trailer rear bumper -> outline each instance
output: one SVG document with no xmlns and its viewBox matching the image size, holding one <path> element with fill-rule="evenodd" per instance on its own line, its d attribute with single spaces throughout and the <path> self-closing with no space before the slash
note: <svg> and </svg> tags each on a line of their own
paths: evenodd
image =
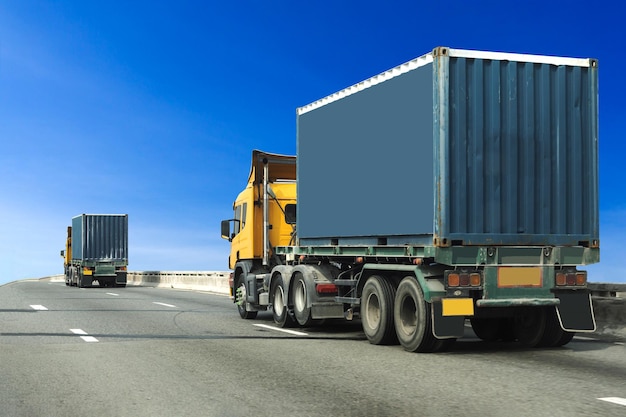
<svg viewBox="0 0 626 417">
<path fill-rule="evenodd" d="M 476 301 L 476 306 L 480 308 L 481 307 L 504 307 L 527 306 L 556 306 L 560 304 L 560 300 L 557 298 L 514 298 L 510 299 L 481 299 Z"/>
</svg>

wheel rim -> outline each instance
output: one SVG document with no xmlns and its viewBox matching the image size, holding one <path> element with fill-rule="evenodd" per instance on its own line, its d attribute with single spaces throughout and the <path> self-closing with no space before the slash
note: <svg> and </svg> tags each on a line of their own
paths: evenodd
<svg viewBox="0 0 626 417">
<path fill-rule="evenodd" d="M 400 303 L 400 310 L 398 327 L 405 335 L 410 335 L 416 332 L 417 326 L 417 307 L 415 301 L 410 297 L 403 297 Z"/>
<path fill-rule="evenodd" d="M 283 289 L 281 285 L 277 285 L 276 288 L 274 295 L 274 310 L 278 313 L 280 314 L 283 310 L 285 306 L 284 301 L 284 296 Z"/>
<path fill-rule="evenodd" d="M 247 296 L 246 289 L 244 283 L 241 283 L 238 288 L 237 291 L 237 305 L 241 307 L 243 307 L 245 303 L 246 297 Z"/>
<path fill-rule="evenodd" d="M 378 297 L 373 293 L 368 295 L 367 299 L 365 315 L 366 315 L 366 321 L 371 329 L 375 329 L 379 327 L 381 319 L 381 314 L 380 303 Z"/>
<path fill-rule="evenodd" d="M 306 307 L 306 289 L 304 284 L 302 281 L 298 281 L 298 284 L 296 288 L 294 301 L 295 307 L 298 311 L 303 311 Z"/>
</svg>

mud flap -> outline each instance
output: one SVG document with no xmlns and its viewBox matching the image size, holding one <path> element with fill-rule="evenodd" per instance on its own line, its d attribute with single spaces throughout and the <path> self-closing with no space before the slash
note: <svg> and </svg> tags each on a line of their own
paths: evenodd
<svg viewBox="0 0 626 417">
<path fill-rule="evenodd" d="M 560 303 L 557 307 L 557 312 L 559 320 L 563 329 L 567 331 L 578 332 L 592 332 L 596 330 L 596 326 L 591 299 L 591 294 L 587 291 L 572 291 L 570 292 L 561 292 L 554 294 L 559 298 Z"/>
<path fill-rule="evenodd" d="M 436 301 L 431 303 L 431 309 L 433 328 L 433 333 L 438 339 L 459 338 L 463 337 L 464 333 L 465 316 L 443 316 L 442 301 Z"/>
</svg>

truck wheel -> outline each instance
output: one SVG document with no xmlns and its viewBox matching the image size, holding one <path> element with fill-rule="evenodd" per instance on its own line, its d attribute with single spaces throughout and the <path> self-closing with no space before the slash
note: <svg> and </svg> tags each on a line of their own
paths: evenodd
<svg viewBox="0 0 626 417">
<path fill-rule="evenodd" d="M 515 317 L 513 323 L 515 336 L 521 345 L 525 347 L 535 347 L 539 345 L 543 337 L 546 326 L 546 310 L 543 308 L 536 307 L 532 308 L 528 308 L 520 315 Z"/>
<path fill-rule="evenodd" d="M 304 326 L 308 326 L 312 324 L 313 320 L 311 316 L 311 308 L 307 306 L 309 301 L 306 283 L 303 275 L 299 272 L 294 275 L 295 282 L 294 287 L 294 296 L 293 300 L 294 304 L 294 315 L 299 325 Z"/>
<path fill-rule="evenodd" d="M 248 311 L 246 307 L 246 297 L 247 293 L 244 278 L 242 275 L 238 277 L 235 294 L 235 301 L 237 305 L 238 311 L 242 319 L 254 319 L 257 315 L 257 311 Z"/>
<path fill-rule="evenodd" d="M 408 276 L 401 281 L 396 292 L 394 312 L 396 333 L 399 341 L 405 350 L 413 352 L 432 352 L 440 350 L 448 345 L 447 341 L 437 339 L 432 332 L 432 328 L 431 305 L 425 301 L 422 290 L 414 277 Z"/>
<path fill-rule="evenodd" d="M 274 280 L 271 286 L 270 295 L 274 322 L 281 328 L 289 327 L 293 325 L 293 319 L 289 314 L 285 289 L 282 277 L 279 277 Z"/>
<path fill-rule="evenodd" d="M 361 299 L 361 308 L 360 312 L 363 330 L 370 343 L 375 345 L 396 344 L 397 340 L 394 325 L 393 307 L 395 294 L 395 287 L 380 276 L 371 276 L 367 280 L 363 288 Z"/>
<path fill-rule="evenodd" d="M 507 323 L 507 318 L 481 318 L 471 317 L 470 322 L 473 330 L 477 337 L 488 342 L 494 342 L 500 340 L 506 341 L 512 338 L 507 336 L 507 331 L 506 327 Z"/>
<path fill-rule="evenodd" d="M 555 307 L 549 307 L 546 312 L 546 320 L 544 333 L 538 345 L 541 347 L 560 347 L 570 342 L 576 333 L 563 330 L 559 321 Z"/>
</svg>

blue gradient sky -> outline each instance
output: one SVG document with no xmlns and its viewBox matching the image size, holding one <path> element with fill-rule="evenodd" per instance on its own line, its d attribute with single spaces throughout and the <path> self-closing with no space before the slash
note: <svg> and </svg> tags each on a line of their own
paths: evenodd
<svg viewBox="0 0 626 417">
<path fill-rule="evenodd" d="M 626 150 L 622 123 L 625 116 L 626 14 L 618 2 L 538 1 L 314 1 L 109 1 L 105 2 L 7 0 L 0 3 L 0 283 L 63 273 L 60 253 L 71 217 L 81 213 L 128 213 L 130 229 L 130 270 L 227 270 L 228 243 L 220 238 L 219 220 L 231 217 L 232 201 L 247 179 L 252 148 L 295 155 L 295 108 L 299 107 L 441 46 L 457 48 L 599 58 L 600 74 L 600 127 L 601 263 L 589 268 L 591 282 L 626 282 L 621 266 L 622 240 L 626 234 L 626 202 L 623 167 Z"/>
</svg>

